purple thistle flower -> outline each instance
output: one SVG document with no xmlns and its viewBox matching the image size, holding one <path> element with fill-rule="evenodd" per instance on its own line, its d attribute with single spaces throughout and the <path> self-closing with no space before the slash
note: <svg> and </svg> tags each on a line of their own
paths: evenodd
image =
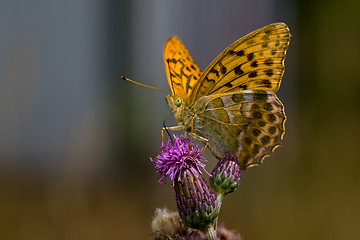
<svg viewBox="0 0 360 240">
<path fill-rule="evenodd" d="M 210 179 L 210 183 L 215 192 L 224 196 L 229 193 L 234 192 L 237 188 L 240 182 L 241 177 L 240 170 L 240 166 L 238 162 L 236 157 L 232 156 L 231 157 L 227 156 L 226 155 L 223 159 L 218 162 L 214 169 L 212 173 L 212 177 Z"/>
<path fill-rule="evenodd" d="M 182 135 L 178 136 L 174 135 L 174 145 L 169 138 L 166 143 L 161 146 L 162 150 L 155 159 L 151 158 L 150 159 L 155 165 L 160 178 L 159 181 L 161 184 L 167 180 L 167 176 L 171 176 L 170 177 L 173 183 L 172 184 L 174 187 L 175 180 L 179 180 L 180 178 L 187 169 L 196 169 L 201 174 L 200 167 L 208 174 L 210 175 L 205 169 L 205 164 L 201 161 L 206 161 L 201 152 L 197 146 L 193 144 L 190 145 L 190 140 L 186 138 L 186 136 Z"/>
<path fill-rule="evenodd" d="M 199 172 L 194 168 L 184 170 L 181 175 L 175 181 L 174 190 L 175 190 L 177 206 L 180 217 L 187 226 L 191 228 L 198 229 L 205 232 L 212 226 L 214 221 L 218 215 L 218 203 L 215 194 L 212 193 L 210 187 L 206 183 Z"/>
</svg>

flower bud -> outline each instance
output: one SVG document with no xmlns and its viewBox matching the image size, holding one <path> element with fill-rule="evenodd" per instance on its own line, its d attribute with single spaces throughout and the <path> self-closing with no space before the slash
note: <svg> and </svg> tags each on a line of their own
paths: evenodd
<svg viewBox="0 0 360 240">
<path fill-rule="evenodd" d="M 210 184 L 214 191 L 224 196 L 236 190 L 239 184 L 241 177 L 240 170 L 240 166 L 238 162 L 236 157 L 232 156 L 231 157 L 227 156 L 226 155 L 223 159 L 218 162 L 214 169 L 212 173 L 212 177 L 210 179 Z"/>
</svg>

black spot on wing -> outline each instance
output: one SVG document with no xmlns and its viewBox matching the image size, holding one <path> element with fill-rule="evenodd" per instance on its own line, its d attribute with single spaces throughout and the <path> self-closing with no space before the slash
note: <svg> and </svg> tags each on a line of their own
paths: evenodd
<svg viewBox="0 0 360 240">
<path fill-rule="evenodd" d="M 248 137 L 245 137 L 244 140 L 245 144 L 250 145 L 251 145 L 252 141 L 252 139 Z"/>
<path fill-rule="evenodd" d="M 240 51 L 236 52 L 236 55 L 239 56 L 243 56 L 244 54 L 244 50 L 238 50 Z"/>
<path fill-rule="evenodd" d="M 261 142 L 263 145 L 267 145 L 270 141 L 270 137 L 266 135 L 265 135 L 261 138 Z"/>
<path fill-rule="evenodd" d="M 253 118 L 260 119 L 262 118 L 262 114 L 260 112 L 256 111 L 254 111 L 252 115 L 253 115 Z"/>
<path fill-rule="evenodd" d="M 249 61 L 253 60 L 254 56 L 254 53 L 251 53 L 247 55 L 247 57 L 248 61 Z"/>
<path fill-rule="evenodd" d="M 172 83 L 176 85 L 182 86 L 182 84 L 178 82 L 173 81 Z M 175 77 L 174 74 L 173 77 Z"/>
<path fill-rule="evenodd" d="M 220 67 L 220 72 L 223 74 L 225 74 L 227 70 L 227 68 L 221 64 Z"/>
<path fill-rule="evenodd" d="M 255 128 L 255 129 L 252 130 L 252 134 L 256 137 L 260 135 L 261 133 L 261 131 L 260 130 Z"/>
<path fill-rule="evenodd" d="M 254 144 L 252 154 L 254 155 L 258 154 L 260 149 L 260 145 L 256 144 Z"/>
<path fill-rule="evenodd" d="M 255 110 L 259 109 L 259 105 L 255 103 L 251 106 L 251 110 Z"/>
<path fill-rule="evenodd" d="M 217 77 L 219 77 L 219 71 L 213 68 L 214 69 L 212 69 L 208 72 L 216 74 Z"/>
<path fill-rule="evenodd" d="M 229 82 L 224 85 L 229 88 L 230 88 L 234 86 Z"/>
<path fill-rule="evenodd" d="M 243 72 L 245 71 L 241 70 L 241 65 L 238 65 L 238 66 L 234 68 L 234 71 L 236 75 L 241 75 L 245 73 Z"/>
<path fill-rule="evenodd" d="M 271 125 L 268 129 L 269 133 L 271 134 L 275 134 L 276 132 L 276 127 L 272 126 Z"/>
<path fill-rule="evenodd" d="M 274 122 L 276 120 L 276 116 L 273 114 L 271 113 L 267 115 L 267 120 L 270 122 Z"/>
<path fill-rule="evenodd" d="M 272 111 L 273 109 L 273 107 L 271 103 L 266 103 L 265 105 L 264 103 L 264 108 L 263 106 L 264 110 L 268 111 Z"/>
<path fill-rule="evenodd" d="M 262 84 L 266 86 L 264 87 L 271 88 L 271 84 L 272 85 L 270 81 L 267 79 L 266 79 L 262 81 Z"/>
<path fill-rule="evenodd" d="M 273 60 L 271 58 L 264 61 L 264 63 L 265 65 L 270 66 L 273 64 Z"/>
<path fill-rule="evenodd" d="M 256 93 L 253 95 L 253 97 L 254 101 L 265 102 L 266 102 L 268 97 L 266 92 L 262 93 L 258 93 L 260 92 Z"/>
<path fill-rule="evenodd" d="M 232 96 L 232 100 L 236 103 L 244 102 L 245 100 L 242 94 L 233 94 Z"/>
<path fill-rule="evenodd" d="M 254 61 L 250 64 L 251 67 L 254 68 L 258 67 L 258 64 L 256 60 Z"/>
<path fill-rule="evenodd" d="M 237 87 L 240 88 L 242 90 L 247 90 L 247 88 L 248 88 L 246 84 L 242 84 Z"/>
<path fill-rule="evenodd" d="M 251 78 L 257 77 L 257 72 L 255 71 L 253 71 L 249 73 L 248 77 Z"/>
<path fill-rule="evenodd" d="M 268 69 L 264 71 L 265 74 L 270 77 L 273 76 L 274 72 L 273 73 L 273 69 Z"/>
</svg>

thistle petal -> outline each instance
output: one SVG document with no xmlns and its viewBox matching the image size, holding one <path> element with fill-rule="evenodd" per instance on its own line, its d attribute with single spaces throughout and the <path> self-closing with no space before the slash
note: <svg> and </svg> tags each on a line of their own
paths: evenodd
<svg viewBox="0 0 360 240">
<path fill-rule="evenodd" d="M 204 172 L 210 175 L 205 169 L 205 165 L 203 162 L 207 160 L 202 156 L 201 151 L 196 144 L 190 144 L 190 140 L 186 138 L 186 136 L 182 135 L 178 136 L 174 135 L 174 141 L 173 145 L 170 139 L 161 145 L 162 150 L 155 159 L 151 158 L 149 159 L 154 163 L 156 168 L 159 175 L 159 182 L 164 183 L 167 179 L 168 175 L 172 181 L 173 186 L 177 177 L 179 181 L 179 179 L 187 169 L 194 168 L 200 173 L 202 168 Z"/>
</svg>

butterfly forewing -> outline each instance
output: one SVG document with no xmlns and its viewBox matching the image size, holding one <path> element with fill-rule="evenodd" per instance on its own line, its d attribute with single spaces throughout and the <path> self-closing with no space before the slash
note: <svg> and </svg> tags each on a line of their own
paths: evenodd
<svg viewBox="0 0 360 240">
<path fill-rule="evenodd" d="M 283 106 L 274 94 L 268 91 L 262 90 L 247 90 L 236 93 L 227 93 L 211 95 L 200 98 L 194 107 L 200 112 L 196 112 L 197 117 L 195 118 L 194 129 L 195 133 L 200 135 L 210 140 L 208 145 L 211 152 L 218 158 L 222 158 L 226 155 L 235 155 L 239 157 L 241 168 L 245 169 L 250 166 L 260 164 L 265 156 L 270 155 L 276 147 L 280 145 L 284 132 L 284 124 L 286 119 Z"/>
<path fill-rule="evenodd" d="M 196 83 L 194 90 L 194 94 L 191 95 L 190 103 L 193 103 L 202 96 L 219 93 L 245 90 L 250 89 L 261 89 L 270 91 L 274 93 L 278 90 L 284 70 L 284 60 L 286 51 L 289 44 L 290 34 L 288 27 L 283 23 L 275 23 L 252 32 L 235 42 L 222 52 L 208 67 L 202 74 L 200 79 Z"/>
<path fill-rule="evenodd" d="M 167 41 L 164 48 L 164 60 L 167 77 L 170 87 L 172 91 L 173 95 L 182 97 L 186 101 L 189 97 L 195 84 L 200 77 L 201 73 L 200 69 L 194 62 L 185 46 L 181 42 L 177 37 L 171 36 Z"/>
</svg>

